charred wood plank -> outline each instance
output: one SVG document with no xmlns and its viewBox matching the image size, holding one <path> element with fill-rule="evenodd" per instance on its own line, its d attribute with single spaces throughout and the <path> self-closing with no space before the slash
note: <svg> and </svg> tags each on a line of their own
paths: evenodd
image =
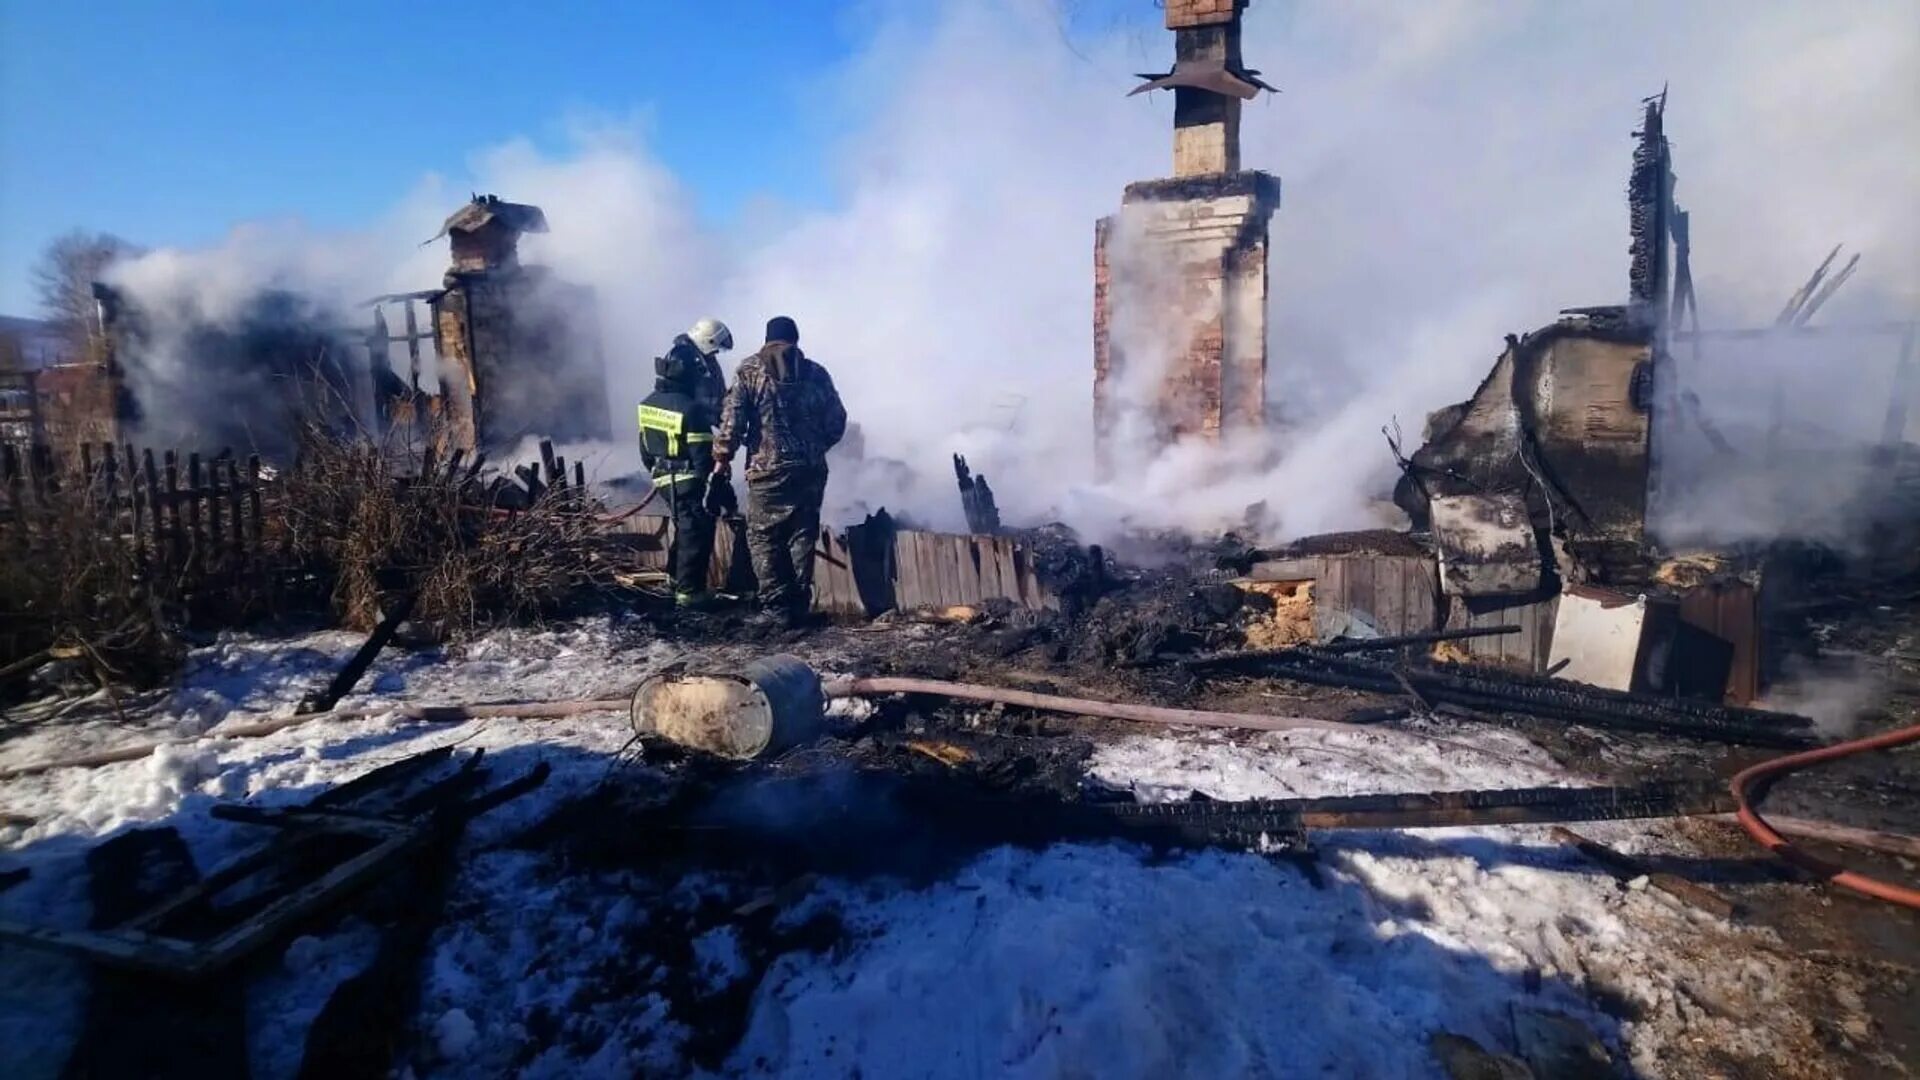
<svg viewBox="0 0 1920 1080">
<path fill-rule="evenodd" d="M 140 471 L 137 466 L 134 447 L 130 443 L 124 445 L 124 456 L 135 557 L 144 563 L 148 549 L 144 521 Z"/>
<path fill-rule="evenodd" d="M 376 768 L 321 792 L 307 803 L 308 807 L 322 809 L 350 806 L 376 792 L 403 784 L 448 759 L 452 752 L 451 747 L 438 747 Z"/>
<path fill-rule="evenodd" d="M 179 484 L 180 472 L 177 451 L 169 450 L 165 454 L 166 504 L 169 518 L 168 539 L 170 556 L 174 564 L 179 565 L 185 557 L 186 549 L 185 534 L 182 527 L 181 501 Z"/>
<path fill-rule="evenodd" d="M 187 533 L 190 549 L 197 552 L 202 547 L 201 516 L 201 500 L 204 493 L 201 454 L 195 452 L 189 454 L 187 474 L 188 481 L 186 494 L 187 512 Z"/>
<path fill-rule="evenodd" d="M 119 470 L 117 454 L 112 444 L 102 444 L 103 454 L 101 465 L 101 481 L 104 491 L 106 510 L 106 520 L 118 536 L 120 505 Z M 136 528 L 135 535 L 136 543 L 138 538 Z"/>
<path fill-rule="evenodd" d="M 218 820 L 285 830 L 315 828 L 365 835 L 388 839 L 410 833 L 411 826 L 374 814 L 359 812 L 345 808 L 282 807 L 263 807 L 246 804 L 217 804 L 209 809 L 209 815 Z"/>
<path fill-rule="evenodd" d="M 222 487 L 223 461 L 219 457 L 209 463 L 207 485 L 205 492 L 207 507 L 208 548 L 210 557 L 224 557 L 227 539 L 225 526 L 223 497 L 225 493 Z"/>
<path fill-rule="evenodd" d="M 237 558 L 243 555 L 247 549 L 243 520 L 243 489 L 237 462 L 234 458 L 228 458 L 225 463 L 231 527 L 231 542 L 233 555 Z"/>
<path fill-rule="evenodd" d="M 248 478 L 247 489 L 248 507 L 256 549 L 262 547 L 264 541 L 262 499 L 261 493 L 262 473 L 260 458 L 257 454 L 251 454 L 247 462 Z"/>
<path fill-rule="evenodd" d="M 462 820 L 469 820 L 541 787 L 551 775 L 551 765 L 543 760 L 526 773 L 516 779 L 491 790 L 454 808 L 449 816 Z"/>
<path fill-rule="evenodd" d="M 401 596 L 385 613 L 366 640 L 323 690 L 303 700 L 298 711 L 302 713 L 315 713 L 329 711 L 354 688 L 378 655 L 393 639 L 400 625 L 409 616 L 418 594 L 410 592 Z"/>
<path fill-rule="evenodd" d="M 284 895 L 253 916 L 196 950 L 193 961 L 182 974 L 190 978 L 200 977 L 226 967 L 279 938 L 297 922 L 332 905 L 403 863 L 427 840 L 428 832 L 418 829 L 400 830 L 334 867 L 319 878 Z"/>
<path fill-rule="evenodd" d="M 526 490 L 529 501 L 537 501 L 546 490 L 546 485 L 541 481 L 539 472 L 535 467 L 527 465 L 518 465 L 514 467 L 515 474 L 519 477 Z"/>
<path fill-rule="evenodd" d="M 1721 813 L 1732 803 L 1731 794 L 1718 782 L 1671 781 L 1630 787 L 1559 788 L 1552 787 L 1289 799 L 1150 804 L 1108 804 L 1101 809 L 1127 821 L 1217 821 L 1223 830 L 1272 829 L 1280 833 L 1304 829 L 1407 829 L 1697 816 Z"/>
<path fill-rule="evenodd" d="M 154 562 L 158 563 L 165 558 L 167 531 L 163 520 L 164 504 L 159 476 L 151 447 L 142 450 L 142 470 L 146 483 L 151 531 L 151 539 Z"/>
<path fill-rule="evenodd" d="M 315 833 L 291 832 L 236 856 L 208 873 L 200 882 L 121 925 L 118 930 L 146 932 L 164 927 L 173 917 L 196 903 L 269 867 L 298 859 L 315 838 Z M 305 806 L 316 809 L 377 809 L 368 798 L 405 784 L 450 757 L 451 747 L 440 747 L 380 767 L 321 792 Z M 322 819 L 308 824 L 328 825 L 332 819 Z"/>
</svg>

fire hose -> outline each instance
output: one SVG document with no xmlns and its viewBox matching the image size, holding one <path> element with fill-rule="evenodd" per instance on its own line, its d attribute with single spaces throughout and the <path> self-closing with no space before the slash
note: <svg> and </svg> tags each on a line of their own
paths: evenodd
<svg viewBox="0 0 1920 1080">
<path fill-rule="evenodd" d="M 1829 862 L 1792 846 L 1759 812 L 1758 805 L 1773 781 L 1802 769 L 1862 753 L 1885 750 L 1920 741 L 1920 724 L 1876 735 L 1771 759 L 1743 770 L 1734 777 L 1730 786 L 1736 805 L 1736 817 L 1741 827 L 1758 843 L 1786 861 L 1850 891 L 1920 911 L 1920 890 L 1878 879 Z"/>
</svg>

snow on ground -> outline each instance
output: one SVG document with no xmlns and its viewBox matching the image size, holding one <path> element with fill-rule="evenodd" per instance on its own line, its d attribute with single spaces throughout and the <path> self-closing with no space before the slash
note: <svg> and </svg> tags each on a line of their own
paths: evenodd
<svg viewBox="0 0 1920 1080">
<path fill-rule="evenodd" d="M 473 843 L 496 841 L 597 782 L 630 733 L 623 715 L 607 714 L 558 720 L 484 720 L 458 724 L 421 723 L 388 716 L 304 724 L 264 738 L 207 741 L 164 747 L 149 758 L 92 769 L 67 769 L 7 780 L 0 790 L 0 812 L 32 819 L 31 824 L 0 826 L 0 868 L 27 867 L 33 876 L 0 896 L 0 918 L 77 929 L 88 921 L 84 851 L 99 839 L 126 828 L 163 822 L 177 827 L 203 870 L 260 841 L 258 831 L 214 820 L 206 812 L 214 802 L 244 799 L 263 805 L 288 805 L 385 763 L 442 745 L 499 752 L 528 747 L 510 766 L 517 772 L 545 759 L 555 771 L 541 792 L 486 814 L 471 830 Z M 328 632 L 277 640 L 227 634 L 192 656 L 180 686 L 146 723 L 125 726 L 107 721 L 30 730 L 0 745 L 0 769 L 159 738 L 218 732 L 218 725 L 288 714 L 365 640 L 362 635 Z M 662 645 L 617 652 L 612 625 L 596 620 L 554 631 L 501 631 L 451 655 L 386 653 L 375 665 L 354 705 L 612 697 L 679 653 Z M 373 955 L 369 928 L 348 921 L 340 930 L 293 942 L 280 967 L 250 986 L 249 1041 L 256 1077 L 290 1076 L 298 1063 L 305 1028 L 336 984 L 358 971 Z M 78 1019 L 84 977 L 77 963 L 0 948 L 0 1076 L 56 1075 Z"/>
<path fill-rule="evenodd" d="M 1003 849 L 985 856 L 954 880 L 913 894 L 850 886 L 816 892 L 811 903 L 830 904 L 867 937 L 862 949 L 829 964 L 805 958 L 777 966 L 764 981 L 749 1035 L 731 1063 L 742 1072 L 893 1076 L 1437 1075 L 1427 1039 L 1445 1030 L 1512 1053 L 1515 1008 L 1565 1012 L 1622 1042 L 1642 1075 L 1677 1075 L 1671 1055 L 1705 1045 L 1766 1057 L 1775 1046 L 1774 1018 L 1757 1013 L 1790 979 L 1777 964 L 1751 957 L 1751 934 L 1688 911 L 1657 892 L 1620 887 L 1530 831 L 1507 827 L 1322 840 L 1322 881 L 1257 856 L 1203 853 L 1155 863 L 1124 847 L 1057 846 L 1037 855 Z M 1152 800 L 1195 792 L 1231 799 L 1574 782 L 1538 752 L 1535 768 L 1517 775 L 1449 751 L 1384 756 L 1385 741 L 1342 733 L 1288 732 L 1245 737 L 1202 734 L 1124 739 L 1097 752 L 1093 775 Z M 1643 825 L 1587 825 L 1584 831 L 1629 849 L 1666 843 Z M 1589 1003 L 1596 992 L 1643 1018 L 1622 1023 Z M 1527 754 L 1516 735 L 1478 734 L 1502 754 Z"/>
<path fill-rule="evenodd" d="M 1216 799 L 1233 800 L 1559 785 L 1575 782 L 1545 752 L 1516 733 L 1484 726 L 1468 737 L 1450 736 L 1451 745 L 1426 742 L 1395 733 L 1302 730 L 1231 736 L 1207 729 L 1170 737 L 1131 737 L 1098 747 L 1090 771 L 1095 780 L 1133 792 L 1142 802 L 1180 799 L 1197 789 Z"/>
<path fill-rule="evenodd" d="M 1768 1059 L 1807 1018 L 1765 1012 L 1796 985 L 1764 934 L 1708 920 L 1649 890 L 1623 888 L 1523 828 L 1345 835 L 1324 841 L 1317 874 L 1257 855 L 1214 852 L 1158 857 L 1126 845 L 1058 845 L 1040 852 L 998 848 L 930 887 L 824 880 L 779 915 L 785 927 L 831 913 L 852 935 L 825 954 L 796 949 L 777 958 L 752 993 L 744 1038 L 722 1068 L 732 1074 L 908 1076 L 1439 1075 L 1427 1039 L 1447 1031 L 1511 1052 L 1523 1010 L 1574 1014 L 1625 1051 L 1645 1076 L 1682 1075 L 1673 1055 L 1707 1045 Z M 33 878 L 0 896 L 0 917 L 75 928 L 86 923 L 85 848 L 115 830 L 163 820 L 179 828 L 203 869 L 258 837 L 205 813 L 219 799 L 288 804 L 377 765 L 442 744 L 487 749 L 506 777 L 543 759 L 555 768 L 547 787 L 476 821 L 426 973 L 414 1070 L 424 1077 L 683 1075 L 690 1029 L 664 989 L 664 959 L 638 947 L 652 927 L 713 902 L 718 885 L 569 872 L 541 854 L 498 843 L 600 780 L 629 733 L 623 713 L 559 720 L 426 724 L 385 717 L 305 724 L 262 739 L 201 741 L 134 762 L 13 779 L 0 790 L 0 811 L 36 820 L 0 828 L 0 869 L 28 865 Z M 1447 725 L 1454 747 L 1346 732 L 1142 735 L 1103 744 L 1091 767 L 1096 779 L 1148 799 L 1272 797 L 1580 782 L 1512 731 Z M 683 652 L 662 642 L 625 645 L 618 625 L 599 619 L 550 630 L 502 632 L 448 653 L 382 656 L 357 704 L 615 697 Z M 0 743 L 0 767 L 288 711 L 359 643 L 355 635 L 321 634 L 272 641 L 231 635 L 196 653 L 183 683 L 138 731 L 101 723 L 49 727 Z M 291 1076 L 307 1024 L 333 988 L 372 956 L 372 929 L 350 917 L 294 941 L 249 984 L 249 1045 L 256 1076 Z M 84 980 L 73 962 L 0 948 L 0 1072 L 15 1078 L 56 1074 L 77 1023 Z M 736 932 L 723 921 L 687 935 L 699 994 L 743 993 L 751 971 Z M 1583 830 L 1626 849 L 1673 848 L 1677 839 L 1655 827 L 1607 824 Z"/>
</svg>

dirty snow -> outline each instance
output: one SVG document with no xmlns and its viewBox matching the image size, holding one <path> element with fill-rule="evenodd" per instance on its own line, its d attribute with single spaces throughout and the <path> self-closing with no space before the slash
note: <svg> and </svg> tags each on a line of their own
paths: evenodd
<svg viewBox="0 0 1920 1080">
<path fill-rule="evenodd" d="M 1125 737 L 1098 747 L 1089 771 L 1096 780 L 1134 793 L 1142 802 L 1180 799 L 1197 789 L 1216 799 L 1233 800 L 1557 785 L 1576 782 L 1544 752 L 1517 734 L 1497 728 L 1480 727 L 1469 740 L 1456 734 L 1450 738 L 1466 745 L 1452 746 L 1363 731 L 1307 730 L 1245 734 L 1203 730 L 1174 737 Z"/>
<path fill-rule="evenodd" d="M 999 848 L 928 888 L 824 880 L 780 917 L 788 923 L 832 911 L 852 937 L 828 954 L 791 953 L 776 960 L 755 989 L 745 1037 L 724 1066 L 725 1073 L 895 1076 L 1438 1075 L 1426 1039 L 1445 1030 L 1512 1053 L 1519 1009 L 1565 1012 L 1587 1022 L 1647 1076 L 1675 1075 L 1670 1053 L 1704 1044 L 1765 1056 L 1804 1018 L 1762 1015 L 1796 979 L 1766 935 L 1698 916 L 1656 891 L 1623 888 L 1526 829 L 1347 835 L 1323 842 L 1318 874 L 1262 856 L 1211 852 L 1156 858 L 1126 845 L 1058 845 L 1039 853 Z M 507 776 L 543 759 L 555 768 L 547 786 L 476 821 L 425 976 L 413 1065 L 423 1076 L 683 1075 L 688 1027 L 649 981 L 657 960 L 631 944 L 660 910 L 696 903 L 703 887 L 566 873 L 538 854 L 497 845 L 599 780 L 629 733 L 622 713 L 557 720 L 427 724 L 385 716 L 307 724 L 261 739 L 204 741 L 129 763 L 12 779 L 0 793 L 0 811 L 34 820 L 0 828 L 0 869 L 29 866 L 34 876 L 0 896 L 0 917 L 59 927 L 86 925 L 86 847 L 118 829 L 163 821 L 179 828 L 203 870 L 258 838 L 206 814 L 217 800 L 294 803 L 331 784 L 434 745 L 486 748 Z M 1345 732 L 1145 734 L 1106 742 L 1091 764 L 1096 779 L 1148 799 L 1273 797 L 1581 782 L 1513 731 L 1447 725 L 1454 748 Z M 501 632 L 461 650 L 382 656 L 356 705 L 616 696 L 684 653 L 664 643 L 624 645 L 620 626 L 602 618 L 550 630 Z M 50 724 L 0 744 L 0 767 L 285 713 L 359 643 L 351 634 L 272 639 L 228 635 L 196 653 L 182 684 L 136 723 Z M 306 1028 L 332 989 L 371 959 L 374 931 L 350 917 L 306 931 L 249 982 L 249 1048 L 256 1076 L 291 1076 Z M 0 948 L 0 1071 L 11 1078 L 56 1075 L 77 1027 L 84 981 L 74 962 Z M 699 979 L 714 993 L 751 975 L 735 933 L 722 925 L 690 941 Z M 1616 823 L 1583 830 L 1629 850 L 1677 848 L 1679 839 L 1661 828 Z"/>
</svg>

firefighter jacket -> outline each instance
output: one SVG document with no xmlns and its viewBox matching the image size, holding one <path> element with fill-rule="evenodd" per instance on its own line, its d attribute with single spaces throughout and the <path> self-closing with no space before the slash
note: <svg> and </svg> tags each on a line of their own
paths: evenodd
<svg viewBox="0 0 1920 1080">
<path fill-rule="evenodd" d="M 713 469 L 713 436 L 710 412 L 690 394 L 677 390 L 661 389 L 648 396 L 637 409 L 642 460 L 650 470 L 656 486 L 674 486 L 676 498 L 690 491 L 695 499 L 701 497 L 701 489 L 688 486 L 706 479 Z"/>
<path fill-rule="evenodd" d="M 676 336 L 669 351 L 669 359 L 678 362 L 678 370 L 687 373 L 692 397 L 707 410 L 709 416 L 718 416 L 726 390 L 725 377 L 717 360 L 702 354 L 686 334 Z"/>
<path fill-rule="evenodd" d="M 715 435 L 715 454 L 729 461 L 738 453 L 744 453 L 748 480 L 796 467 L 824 467 L 827 452 L 842 439 L 846 425 L 846 412 L 827 370 L 805 356 L 797 346 L 774 341 L 744 360 L 736 371 L 734 387 L 727 393 Z"/>
</svg>

